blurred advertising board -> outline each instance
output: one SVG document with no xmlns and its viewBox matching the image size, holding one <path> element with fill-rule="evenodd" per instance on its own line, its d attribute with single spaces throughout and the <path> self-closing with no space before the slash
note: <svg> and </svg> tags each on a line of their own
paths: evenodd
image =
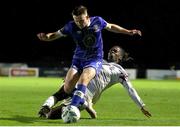
<svg viewBox="0 0 180 127">
<path fill-rule="evenodd" d="M 39 75 L 39 69 L 37 68 L 10 68 L 9 71 L 9 76 L 12 77 L 38 77 Z"/>
</svg>

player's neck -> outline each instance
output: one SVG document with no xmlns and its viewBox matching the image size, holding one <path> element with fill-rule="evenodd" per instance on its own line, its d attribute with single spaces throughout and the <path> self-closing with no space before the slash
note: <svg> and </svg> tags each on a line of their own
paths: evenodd
<svg viewBox="0 0 180 127">
<path fill-rule="evenodd" d="M 89 27 L 91 23 L 90 18 L 88 20 L 87 27 Z"/>
</svg>

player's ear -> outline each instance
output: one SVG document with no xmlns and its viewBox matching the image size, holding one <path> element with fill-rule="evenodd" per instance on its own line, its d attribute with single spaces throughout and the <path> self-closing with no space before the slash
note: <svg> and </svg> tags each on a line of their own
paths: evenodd
<svg viewBox="0 0 180 127">
<path fill-rule="evenodd" d="M 86 18 L 87 20 L 89 17 L 89 15 L 87 15 Z"/>
</svg>

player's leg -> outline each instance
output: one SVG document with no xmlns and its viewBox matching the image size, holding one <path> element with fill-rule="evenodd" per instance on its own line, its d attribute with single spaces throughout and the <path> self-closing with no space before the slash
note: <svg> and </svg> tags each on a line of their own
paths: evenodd
<svg viewBox="0 0 180 127">
<path fill-rule="evenodd" d="M 67 105 L 60 104 L 62 105 L 52 108 L 51 111 L 47 114 L 46 118 L 49 119 L 61 119 L 62 112 L 63 108 Z M 90 110 L 86 108 L 85 109 L 93 119 L 97 117 L 96 112 L 93 108 Z M 80 109 L 80 111 L 84 110 L 84 108 L 82 109 Z M 93 114 L 92 112 L 93 110 Z"/>
<path fill-rule="evenodd" d="M 67 98 L 68 97 L 73 95 L 71 94 L 69 94 L 65 93 L 64 88 L 64 83 L 59 90 L 55 93 L 49 97 L 45 101 L 41 107 L 40 111 L 38 113 L 40 117 L 46 117 L 49 112 L 50 112 L 50 108 L 54 106 L 57 102 Z"/>
<path fill-rule="evenodd" d="M 91 80 L 91 78 L 92 80 L 95 76 L 100 70 L 102 66 L 102 60 L 100 59 L 101 60 L 87 61 L 85 62 L 83 71 L 78 81 L 77 88 L 73 95 L 73 96 L 72 100 L 71 105 L 77 106 L 78 108 L 78 105 L 84 103 L 84 95 L 86 91 L 87 86 Z"/>
<path fill-rule="evenodd" d="M 94 108 L 93 107 L 92 98 L 88 96 L 86 96 L 85 103 L 83 104 L 84 108 L 88 113 L 91 117 L 92 118 L 94 119 L 97 118 L 97 114 Z"/>
<path fill-rule="evenodd" d="M 85 68 L 82 73 L 79 80 L 78 79 L 78 83 L 76 91 L 74 92 L 72 100 L 71 105 L 73 105 L 77 107 L 81 104 L 84 103 L 84 98 L 83 100 L 84 96 L 85 92 L 86 92 L 86 88 L 91 79 L 94 78 L 95 74 L 96 74 L 96 70 L 94 68 L 90 67 L 86 68 Z"/>
<path fill-rule="evenodd" d="M 62 100 L 67 98 L 73 95 L 72 94 L 72 93 L 69 94 L 64 91 L 64 83 L 59 90 L 51 96 L 54 96 L 55 97 L 57 101 L 62 101 Z"/>
<path fill-rule="evenodd" d="M 47 99 L 42 106 L 39 112 L 38 113 L 39 116 L 42 117 L 47 117 L 47 115 L 50 111 L 50 108 L 54 106 L 57 102 L 62 100 L 63 99 L 67 98 L 73 90 L 77 81 L 79 78 L 79 74 L 78 74 L 76 69 L 72 68 L 70 68 L 69 71 L 68 71 L 66 76 L 64 85 L 61 87 L 59 91 L 58 91 Z"/>
<path fill-rule="evenodd" d="M 92 105 L 92 100 L 84 99 L 84 95 L 86 91 L 87 84 L 89 84 L 90 80 L 94 77 L 96 73 L 95 74 L 95 69 L 91 67 L 84 69 L 82 75 L 82 77 L 80 77 L 81 83 L 78 83 L 77 88 L 73 95 L 71 105 L 77 106 L 77 107 L 81 104 L 83 105 L 84 109 L 88 112 L 91 117 L 91 118 L 95 118 L 97 117 L 96 112 L 93 108 L 92 106 L 93 104 Z M 94 72 L 91 72 L 92 71 Z"/>
<path fill-rule="evenodd" d="M 71 67 L 67 73 L 65 80 L 64 87 L 64 92 L 68 94 L 70 94 L 73 90 L 74 89 L 77 82 L 80 76 L 76 68 Z"/>
<path fill-rule="evenodd" d="M 66 106 L 64 104 L 60 104 L 62 105 L 52 108 L 51 111 L 48 113 L 47 118 L 48 119 L 61 119 L 62 109 Z"/>
</svg>

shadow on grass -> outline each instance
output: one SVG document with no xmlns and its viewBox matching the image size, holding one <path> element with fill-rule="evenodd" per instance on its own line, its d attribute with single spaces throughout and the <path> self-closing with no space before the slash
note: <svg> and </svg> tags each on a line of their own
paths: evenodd
<svg viewBox="0 0 180 127">
<path fill-rule="evenodd" d="M 87 118 L 83 117 L 79 119 L 89 120 L 91 119 L 94 120 L 91 118 Z"/>
<path fill-rule="evenodd" d="M 146 119 L 134 118 L 115 118 L 111 119 L 107 118 L 99 118 L 95 119 L 87 118 L 84 117 L 80 119 L 89 120 L 95 120 L 102 121 L 100 120 L 105 121 L 146 121 Z"/>
<path fill-rule="evenodd" d="M 0 118 L 0 120 L 14 121 L 20 122 L 23 123 L 34 123 L 32 122 L 37 121 L 37 118 L 36 117 L 32 117 L 22 116 L 17 115 L 15 116 L 14 116 L 6 118 Z"/>
<path fill-rule="evenodd" d="M 7 121 L 7 123 L 10 121 L 14 121 L 22 123 L 23 125 L 27 125 L 29 124 L 33 125 L 37 123 L 45 125 L 46 124 L 51 124 L 64 125 L 63 121 L 61 120 L 63 119 L 57 119 L 51 120 L 53 119 L 48 119 L 36 117 L 23 116 L 17 115 L 15 116 L 14 116 L 6 118 L 0 118 L 0 120 Z M 118 121 L 145 121 L 146 119 L 129 118 L 119 118 L 113 119 L 105 118 L 101 118 L 93 119 L 85 117 L 82 117 L 81 120 L 91 120 L 95 121 L 93 120 L 97 121 L 96 120 L 100 122 L 106 121 L 106 122 L 110 121 L 108 122 L 115 121 L 113 122 Z"/>
<path fill-rule="evenodd" d="M 100 118 L 97 120 L 102 121 L 100 120 L 105 121 L 146 121 L 146 119 L 134 118 L 115 118 L 111 119 L 107 118 Z"/>
<path fill-rule="evenodd" d="M 0 120 L 2 120 L 7 121 L 5 120 L 10 121 L 17 121 L 18 122 L 27 124 L 37 122 L 49 123 L 50 121 L 44 118 L 35 117 L 31 117 L 25 116 L 15 115 L 17 116 L 14 116 L 6 118 L 0 118 Z"/>
</svg>

